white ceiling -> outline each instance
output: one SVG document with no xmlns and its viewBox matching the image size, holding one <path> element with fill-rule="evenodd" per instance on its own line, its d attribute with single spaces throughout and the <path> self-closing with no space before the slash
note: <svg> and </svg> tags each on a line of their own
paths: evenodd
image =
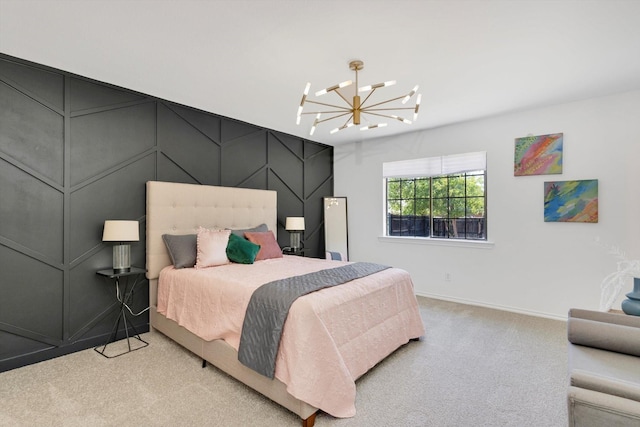
<svg viewBox="0 0 640 427">
<path fill-rule="evenodd" d="M 332 145 L 449 124 L 512 111 L 640 89 L 640 1 L 636 0 L 506 0 L 391 0 L 268 0 L 0 0 L 0 52 L 236 119 Z M 340 120 L 321 125 L 311 138 L 308 134 L 313 119 L 308 115 L 298 127 L 294 118 L 306 82 L 312 82 L 311 92 L 354 77 L 347 64 L 352 59 L 362 59 L 366 64 L 359 76 L 361 85 L 396 79 L 399 84 L 377 91 L 384 99 L 405 93 L 419 83 L 422 100 L 419 119 L 411 126 L 396 121 L 385 128 L 362 132 L 353 127 L 330 136 L 329 130 L 342 124 Z M 328 94 L 324 101 L 340 102 L 335 94 Z"/>
</svg>

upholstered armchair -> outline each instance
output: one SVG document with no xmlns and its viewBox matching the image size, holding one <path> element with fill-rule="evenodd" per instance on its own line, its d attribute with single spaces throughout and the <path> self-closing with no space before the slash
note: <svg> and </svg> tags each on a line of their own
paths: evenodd
<svg viewBox="0 0 640 427">
<path fill-rule="evenodd" d="M 640 427 L 640 317 L 614 313 L 608 313 L 576 309 L 570 309 L 568 324 L 570 386 L 568 390 L 568 419 L 570 427 L 600 427 L 627 426 Z"/>
</svg>

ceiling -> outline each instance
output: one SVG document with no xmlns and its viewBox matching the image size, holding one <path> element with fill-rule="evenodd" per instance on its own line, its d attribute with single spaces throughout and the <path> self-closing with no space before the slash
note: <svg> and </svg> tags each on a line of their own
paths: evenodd
<svg viewBox="0 0 640 427">
<path fill-rule="evenodd" d="M 268 0 L 0 0 L 0 52 L 229 117 L 331 145 L 441 126 L 507 112 L 640 89 L 640 1 L 634 0 L 502 0 L 387 0 Z M 347 64 L 354 59 L 365 61 L 364 69 L 359 73 L 360 86 L 395 79 L 397 85 L 376 91 L 384 99 L 405 94 L 418 84 L 423 97 L 418 120 L 410 125 L 395 121 L 385 128 L 362 132 L 353 127 L 332 135 L 328 131 L 344 123 L 340 120 L 321 124 L 311 138 L 309 132 L 313 118 L 306 115 L 298 127 L 294 121 L 305 84 L 311 82 L 311 92 L 355 77 Z M 336 94 L 326 94 L 324 102 L 341 103 Z"/>
</svg>

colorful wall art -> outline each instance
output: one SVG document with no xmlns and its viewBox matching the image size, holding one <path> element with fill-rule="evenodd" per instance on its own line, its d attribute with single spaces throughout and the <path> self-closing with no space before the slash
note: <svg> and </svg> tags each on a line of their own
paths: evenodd
<svg viewBox="0 0 640 427">
<path fill-rule="evenodd" d="M 563 133 L 557 133 L 548 135 L 534 136 L 529 136 L 515 139 L 515 149 L 514 172 L 514 176 L 557 174 L 562 174 L 563 150 Z"/>
<path fill-rule="evenodd" d="M 544 222 L 579 222 L 598 223 L 598 179 L 590 180 L 560 181 L 544 182 Z"/>
</svg>

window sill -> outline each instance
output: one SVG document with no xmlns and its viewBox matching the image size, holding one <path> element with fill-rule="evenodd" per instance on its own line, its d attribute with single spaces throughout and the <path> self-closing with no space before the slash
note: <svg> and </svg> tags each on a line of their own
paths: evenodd
<svg viewBox="0 0 640 427">
<path fill-rule="evenodd" d="M 495 246 L 494 242 L 482 240 L 445 239 L 402 236 L 379 236 L 378 240 L 385 243 L 400 243 L 419 244 L 440 246 L 473 248 L 484 249 L 491 249 Z"/>
</svg>

